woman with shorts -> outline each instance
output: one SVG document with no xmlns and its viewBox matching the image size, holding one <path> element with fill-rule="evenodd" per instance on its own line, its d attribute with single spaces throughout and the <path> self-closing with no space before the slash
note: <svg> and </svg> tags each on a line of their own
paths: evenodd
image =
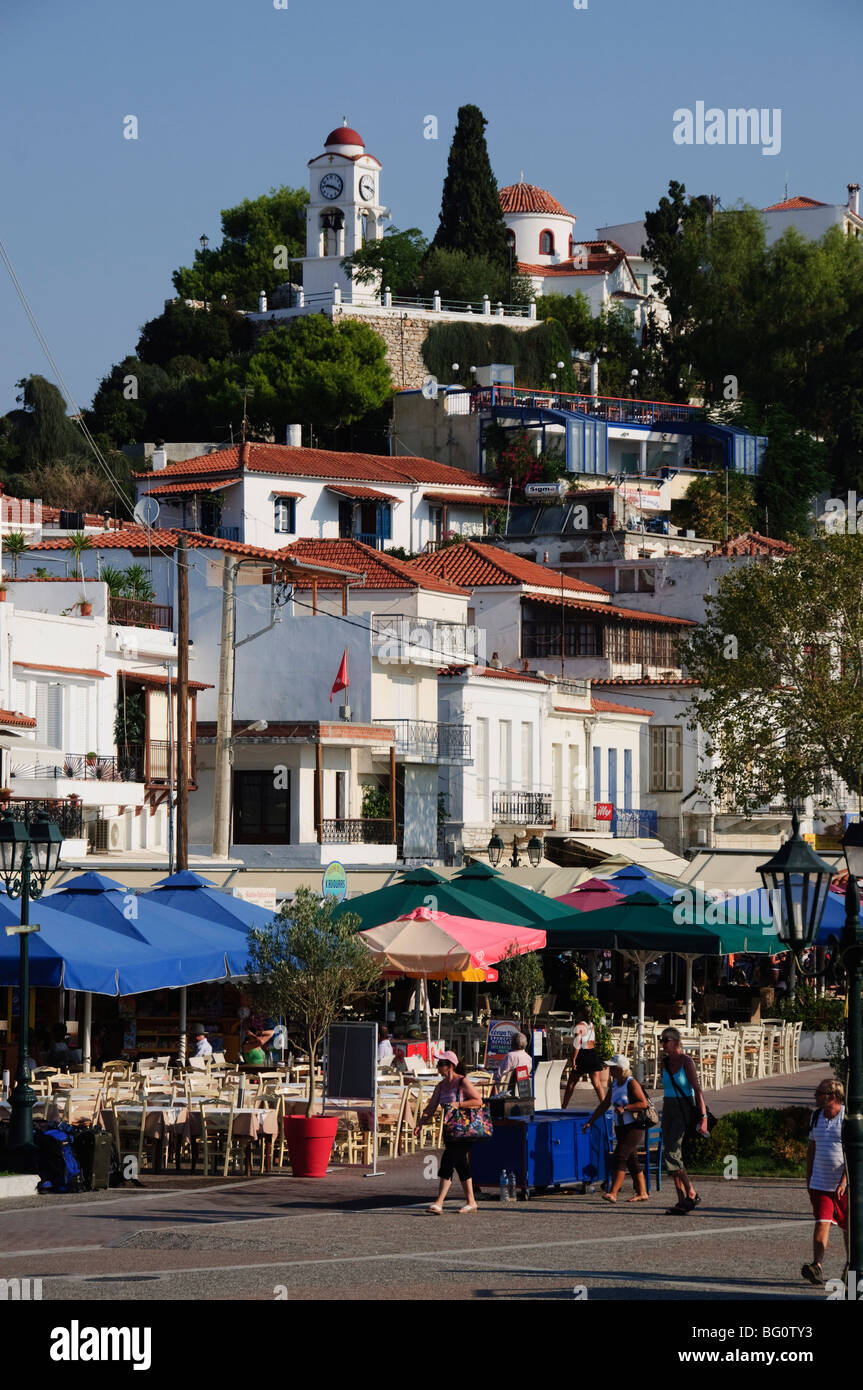
<svg viewBox="0 0 863 1390">
<path fill-rule="evenodd" d="M 438 1056 L 437 1069 L 441 1079 L 433 1092 L 414 1133 L 419 1133 L 420 1125 L 428 1122 L 438 1107 L 476 1108 L 482 1106 L 482 1097 L 473 1085 L 464 1077 L 464 1066 L 453 1051 L 444 1051 Z M 444 1138 L 444 1151 L 438 1171 L 439 1189 L 434 1203 L 427 1210 L 434 1215 L 442 1215 L 443 1203 L 450 1188 L 454 1171 L 459 1175 L 466 1203 L 458 1209 L 461 1214 L 477 1211 L 471 1172 L 470 1142 L 459 1140 L 450 1141 Z"/>
<path fill-rule="evenodd" d="M 673 1176 L 678 1194 L 677 1206 L 667 1209 L 667 1214 L 688 1215 L 701 1200 L 684 1167 L 682 1153 L 683 1141 L 689 1129 L 693 1116 L 697 1119 L 696 1133 L 705 1137 L 708 1133 L 706 1104 L 700 1085 L 695 1064 L 681 1049 L 681 1035 L 677 1029 L 669 1027 L 664 1029 L 660 1039 L 664 1052 L 662 1074 L 664 1099 L 662 1117 L 663 1160 L 667 1171 Z"/>
<path fill-rule="evenodd" d="M 628 1202 L 648 1201 L 645 1177 L 639 1165 L 637 1155 L 645 1140 L 645 1132 L 641 1115 L 648 1107 L 648 1100 L 639 1082 L 632 1077 L 630 1063 L 625 1056 L 618 1054 L 611 1058 L 609 1064 L 611 1078 L 606 1096 L 581 1129 L 585 1134 L 610 1105 L 614 1109 L 616 1146 L 610 1161 L 613 1178 L 609 1190 L 602 1195 L 607 1202 L 616 1202 L 628 1167 L 633 1182 L 634 1194 Z"/>
<path fill-rule="evenodd" d="M 581 1076 L 589 1076 L 599 1102 L 604 1101 L 608 1083 L 608 1069 L 607 1064 L 596 1050 L 596 1031 L 588 1009 L 582 1005 L 575 1012 L 575 1027 L 573 1041 L 573 1051 L 571 1069 L 563 1100 L 563 1109 L 567 1108 L 577 1081 Z"/>
</svg>

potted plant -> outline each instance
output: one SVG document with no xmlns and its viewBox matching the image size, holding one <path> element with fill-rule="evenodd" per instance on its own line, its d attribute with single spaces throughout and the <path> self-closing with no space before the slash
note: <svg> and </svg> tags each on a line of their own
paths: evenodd
<svg viewBox="0 0 863 1390">
<path fill-rule="evenodd" d="M 97 759 L 97 755 L 95 751 L 90 751 L 85 754 L 85 761 L 87 766 L 91 767 L 95 766 Z"/>
<path fill-rule="evenodd" d="M 82 616 L 91 616 L 93 608 L 92 602 L 83 597 L 78 604 L 79 609 Z"/>
<path fill-rule="evenodd" d="M 333 900 L 322 903 L 313 891 L 301 886 L 291 904 L 285 904 L 269 926 L 249 931 L 249 968 L 256 998 L 269 1013 L 291 1019 L 302 1027 L 310 1063 L 306 1115 L 288 1116 L 284 1120 L 293 1176 L 324 1177 L 329 1162 L 338 1123 L 338 1116 L 315 1115 L 316 1086 L 314 1065 L 329 1026 L 336 1021 L 345 1006 L 369 993 L 379 981 L 381 970 L 356 932 L 362 920 L 351 912 L 332 920 Z"/>
<path fill-rule="evenodd" d="M 5 582 L 0 581 L 0 602 L 5 602 L 7 594 L 7 588 Z"/>
<path fill-rule="evenodd" d="M 4 806 L 8 804 L 12 797 L 12 792 L 10 788 L 6 787 L 2 787 L 0 790 L 0 801 Z"/>
</svg>

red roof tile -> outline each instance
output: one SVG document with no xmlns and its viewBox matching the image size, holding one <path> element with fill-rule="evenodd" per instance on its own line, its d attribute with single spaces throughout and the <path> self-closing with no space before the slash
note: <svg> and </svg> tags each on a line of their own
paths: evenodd
<svg viewBox="0 0 863 1390">
<path fill-rule="evenodd" d="M 820 207 L 828 206 L 828 204 L 800 195 L 796 195 L 761 210 L 765 212 L 772 211 L 797 210 L 802 210 Z"/>
<path fill-rule="evenodd" d="M 0 709 L 0 724 L 11 727 L 30 728 L 36 728 L 37 722 L 35 718 L 29 717 L 18 712 L 14 712 L 3 709 Z"/>
<path fill-rule="evenodd" d="M 26 669 L 58 673 L 66 674 L 81 675 L 91 678 L 108 678 L 108 673 L 92 668 L 76 668 L 60 665 L 25 662 L 14 660 L 13 665 Z"/>
<path fill-rule="evenodd" d="M 444 504 L 450 506 L 483 507 L 493 507 L 505 504 L 506 497 L 477 494 L 443 491 L 427 491 L 423 497 L 423 501 L 435 504 Z"/>
<path fill-rule="evenodd" d="M 138 671 L 122 670 L 117 673 L 129 682 L 167 687 L 168 675 L 144 673 Z M 190 690 L 201 690 L 216 688 L 211 684 L 189 679 L 188 684 Z M 172 689 L 177 687 L 177 677 L 171 677 Z"/>
<path fill-rule="evenodd" d="M 416 558 L 412 563 L 419 568 L 470 588 L 501 585 L 537 585 L 573 593 L 594 594 L 603 599 L 608 599 L 608 591 L 570 577 L 493 545 L 469 541 Z"/>
<path fill-rule="evenodd" d="M 679 686 L 694 687 L 700 683 L 695 679 L 682 677 L 665 679 L 644 677 L 640 678 L 618 678 L 600 679 L 596 678 L 591 681 L 593 686 L 602 688 L 668 686 Z"/>
<path fill-rule="evenodd" d="M 501 188 L 499 195 L 502 213 L 541 213 L 562 215 L 576 220 L 573 214 L 569 213 L 548 191 L 537 186 L 521 182 Z"/>
<path fill-rule="evenodd" d="M 548 685 L 549 681 L 545 678 L 528 672 L 514 670 L 509 668 L 479 667 L 474 667 L 463 665 L 451 665 L 438 670 L 438 674 L 443 677 L 458 677 L 464 675 L 468 675 L 494 679 L 511 680 Z"/>
<path fill-rule="evenodd" d="M 456 584 L 420 570 L 414 562 L 407 562 L 352 539 L 333 540 L 299 539 L 278 552 L 280 557 L 356 571 L 359 582 L 351 587 L 370 589 L 421 589 L 467 597 L 468 591 Z M 318 588 L 341 587 L 339 581 L 318 580 Z"/>
<path fill-rule="evenodd" d="M 156 496 L 162 495 L 220 491 L 227 487 L 235 485 L 240 482 L 240 478 L 236 477 L 222 480 L 177 482 L 164 484 L 147 490 L 143 495 Z"/>
<path fill-rule="evenodd" d="M 566 608 L 582 612 L 591 612 L 600 617 L 606 617 L 671 626 L 696 626 L 694 622 L 688 619 L 624 608 L 609 603 L 600 605 L 594 602 L 580 601 L 567 598 L 563 600 L 552 595 L 528 593 L 521 596 L 523 600 L 559 607 L 563 604 Z"/>
<path fill-rule="evenodd" d="M 718 544 L 708 554 L 729 556 L 744 555 L 765 555 L 784 556 L 793 553 L 794 547 L 786 542 L 763 536 L 756 532 L 750 532 Z"/>
<path fill-rule="evenodd" d="M 653 711 L 649 710 L 645 710 L 595 698 L 592 698 L 592 706 L 595 711 L 599 713 L 616 713 L 638 715 L 649 717 L 653 715 Z"/>
<path fill-rule="evenodd" d="M 339 496 L 355 500 L 363 500 L 388 501 L 394 504 L 400 504 L 403 499 L 398 498 L 393 495 L 370 488 L 344 484 L 327 484 L 325 490 Z"/>
<path fill-rule="evenodd" d="M 241 458 L 241 445 L 170 465 L 158 475 L 168 480 L 204 475 L 216 477 L 221 473 L 235 474 L 244 468 L 249 472 L 291 477 L 307 477 L 337 480 L 408 485 L 425 483 L 475 487 L 485 481 L 479 476 L 432 460 L 410 456 L 380 456 L 269 444 L 251 443 L 245 446 L 244 462 Z M 135 478 L 153 479 L 153 472 L 134 473 Z"/>
</svg>

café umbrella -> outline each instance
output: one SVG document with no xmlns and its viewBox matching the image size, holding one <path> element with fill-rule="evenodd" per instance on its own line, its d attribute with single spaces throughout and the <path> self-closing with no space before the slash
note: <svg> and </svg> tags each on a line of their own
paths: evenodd
<svg viewBox="0 0 863 1390">
<path fill-rule="evenodd" d="M 371 929 L 392 921 L 422 907 L 453 914 L 463 918 L 485 919 L 489 914 L 489 905 L 479 893 L 459 884 L 456 879 L 449 881 L 432 869 L 422 868 L 403 873 L 397 881 L 384 887 L 344 901 L 332 910 L 334 919 L 348 913 L 357 914 L 361 921 L 361 929 Z M 522 924 L 526 921 L 524 912 L 519 912 L 513 907 L 500 912 L 498 919 L 505 923 Z"/>
<path fill-rule="evenodd" d="M 247 901 L 219 888 L 206 878 L 190 870 L 181 870 L 159 881 L 144 893 L 139 894 L 139 900 L 150 900 L 157 905 L 174 909 L 202 922 L 212 922 L 247 933 L 250 927 L 267 927 L 276 915 L 275 911 Z"/>
<path fill-rule="evenodd" d="M 358 934 L 384 968 L 426 982 L 429 978 L 456 980 L 483 980 L 488 979 L 490 967 L 509 955 L 519 955 L 541 949 L 546 945 L 546 933 L 540 929 L 459 917 L 423 906 L 395 920 Z M 426 1007 L 427 1035 L 430 1056 L 431 1039 L 428 1011 Z"/>
<path fill-rule="evenodd" d="M 565 903 L 545 896 L 522 884 L 514 882 L 503 873 L 485 862 L 476 861 L 453 875 L 452 885 L 483 901 L 485 912 L 504 922 L 509 919 L 501 913 L 509 914 L 526 925 L 542 927 L 548 934 L 548 947 L 557 946 L 557 929 L 571 921 L 571 911 Z"/>
</svg>

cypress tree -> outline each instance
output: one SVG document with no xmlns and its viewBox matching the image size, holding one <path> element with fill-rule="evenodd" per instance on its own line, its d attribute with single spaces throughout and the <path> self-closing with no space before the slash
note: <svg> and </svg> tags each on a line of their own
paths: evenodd
<svg viewBox="0 0 863 1390">
<path fill-rule="evenodd" d="M 506 228 L 500 205 L 498 188 L 491 166 L 484 133 L 487 122 L 479 108 L 473 105 L 459 107 L 457 124 L 450 150 L 446 177 L 444 182 L 439 227 L 432 243 L 432 248 L 463 251 L 472 256 L 480 256 L 502 267 L 508 264 Z"/>
</svg>

